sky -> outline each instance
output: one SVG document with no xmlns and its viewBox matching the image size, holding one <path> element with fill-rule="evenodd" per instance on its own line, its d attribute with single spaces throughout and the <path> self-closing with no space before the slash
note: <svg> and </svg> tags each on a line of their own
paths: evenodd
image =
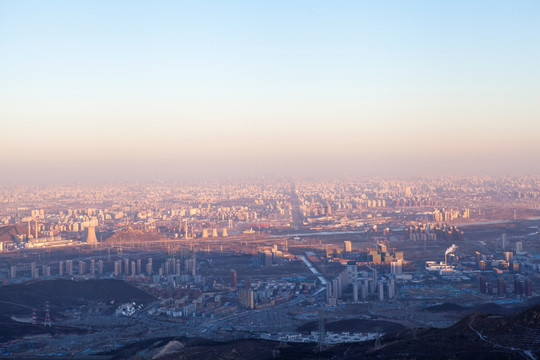
<svg viewBox="0 0 540 360">
<path fill-rule="evenodd" d="M 168 179 L 240 176 L 411 175 L 458 174 L 540 174 L 540 1 L 484 1 L 359 1 L 53 1 L 0 0 L 0 182 L 11 183 Z"/>
</svg>

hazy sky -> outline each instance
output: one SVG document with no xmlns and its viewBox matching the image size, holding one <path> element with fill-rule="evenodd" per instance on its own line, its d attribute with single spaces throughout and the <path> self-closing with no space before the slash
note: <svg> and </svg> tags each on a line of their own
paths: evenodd
<svg viewBox="0 0 540 360">
<path fill-rule="evenodd" d="M 44 180 L 58 181 L 222 175 L 311 174 L 340 173 L 378 175 L 452 173 L 540 173 L 540 1 L 432 1 L 106 1 L 0 1 L 0 182 Z"/>
</svg>

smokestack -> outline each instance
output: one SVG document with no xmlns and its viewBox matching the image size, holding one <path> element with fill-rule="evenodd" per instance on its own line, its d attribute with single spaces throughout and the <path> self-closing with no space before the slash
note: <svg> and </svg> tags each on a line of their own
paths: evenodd
<svg viewBox="0 0 540 360">
<path fill-rule="evenodd" d="M 447 263 L 447 254 L 451 253 L 457 250 L 457 246 L 454 244 L 452 244 L 452 246 L 448 248 L 445 252 L 445 266 Z"/>
</svg>

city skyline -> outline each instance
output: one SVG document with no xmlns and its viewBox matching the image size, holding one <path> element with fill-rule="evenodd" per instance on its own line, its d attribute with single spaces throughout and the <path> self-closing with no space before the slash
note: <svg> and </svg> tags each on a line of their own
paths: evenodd
<svg viewBox="0 0 540 360">
<path fill-rule="evenodd" d="M 539 174 L 540 135 L 540 48 L 538 44 L 540 4 L 531 0 L 512 4 L 501 1 L 431 3 L 426 1 L 384 3 L 348 2 L 337 4 L 311 2 L 256 4 L 244 1 L 224 4 L 164 2 L 150 6 L 142 2 L 0 2 L 0 110 L 2 183 L 109 181 L 215 177 L 371 175 L 491 174 Z"/>
</svg>

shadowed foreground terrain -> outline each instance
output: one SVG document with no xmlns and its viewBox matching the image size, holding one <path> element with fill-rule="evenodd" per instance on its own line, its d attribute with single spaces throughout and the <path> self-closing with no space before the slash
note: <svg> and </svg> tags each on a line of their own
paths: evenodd
<svg viewBox="0 0 540 360">
<path fill-rule="evenodd" d="M 142 303 L 147 303 L 153 300 L 152 296 L 138 289 L 123 281 L 106 279 L 101 280 L 75 281 L 63 280 L 52 280 L 38 281 L 0 287 L 0 343 L 24 336 L 47 333 L 51 334 L 80 333 L 86 332 L 86 329 L 81 329 L 70 327 L 55 326 L 51 328 L 40 326 L 33 326 L 32 324 L 14 321 L 11 317 L 16 316 L 30 317 L 34 308 L 43 313 L 44 302 L 49 301 L 51 310 L 51 318 L 56 319 L 62 316 L 61 311 L 90 303 L 120 303 L 130 301 L 136 301 Z"/>
<path fill-rule="evenodd" d="M 451 359 L 532 359 L 540 357 L 540 304 L 525 311 L 507 316 L 477 313 L 467 316 L 453 326 L 443 329 L 425 329 L 413 334 L 410 330 L 383 338 L 380 346 L 376 347 L 373 341 L 369 342 L 328 346 L 320 352 L 316 344 L 282 343 L 260 340 L 238 340 L 227 342 L 216 342 L 200 339 L 173 338 L 159 339 L 129 345 L 107 355 L 113 355 L 113 359 L 148 359 L 157 358 L 165 360 L 184 360 L 207 359 L 215 360 L 238 359 Z"/>
</svg>

